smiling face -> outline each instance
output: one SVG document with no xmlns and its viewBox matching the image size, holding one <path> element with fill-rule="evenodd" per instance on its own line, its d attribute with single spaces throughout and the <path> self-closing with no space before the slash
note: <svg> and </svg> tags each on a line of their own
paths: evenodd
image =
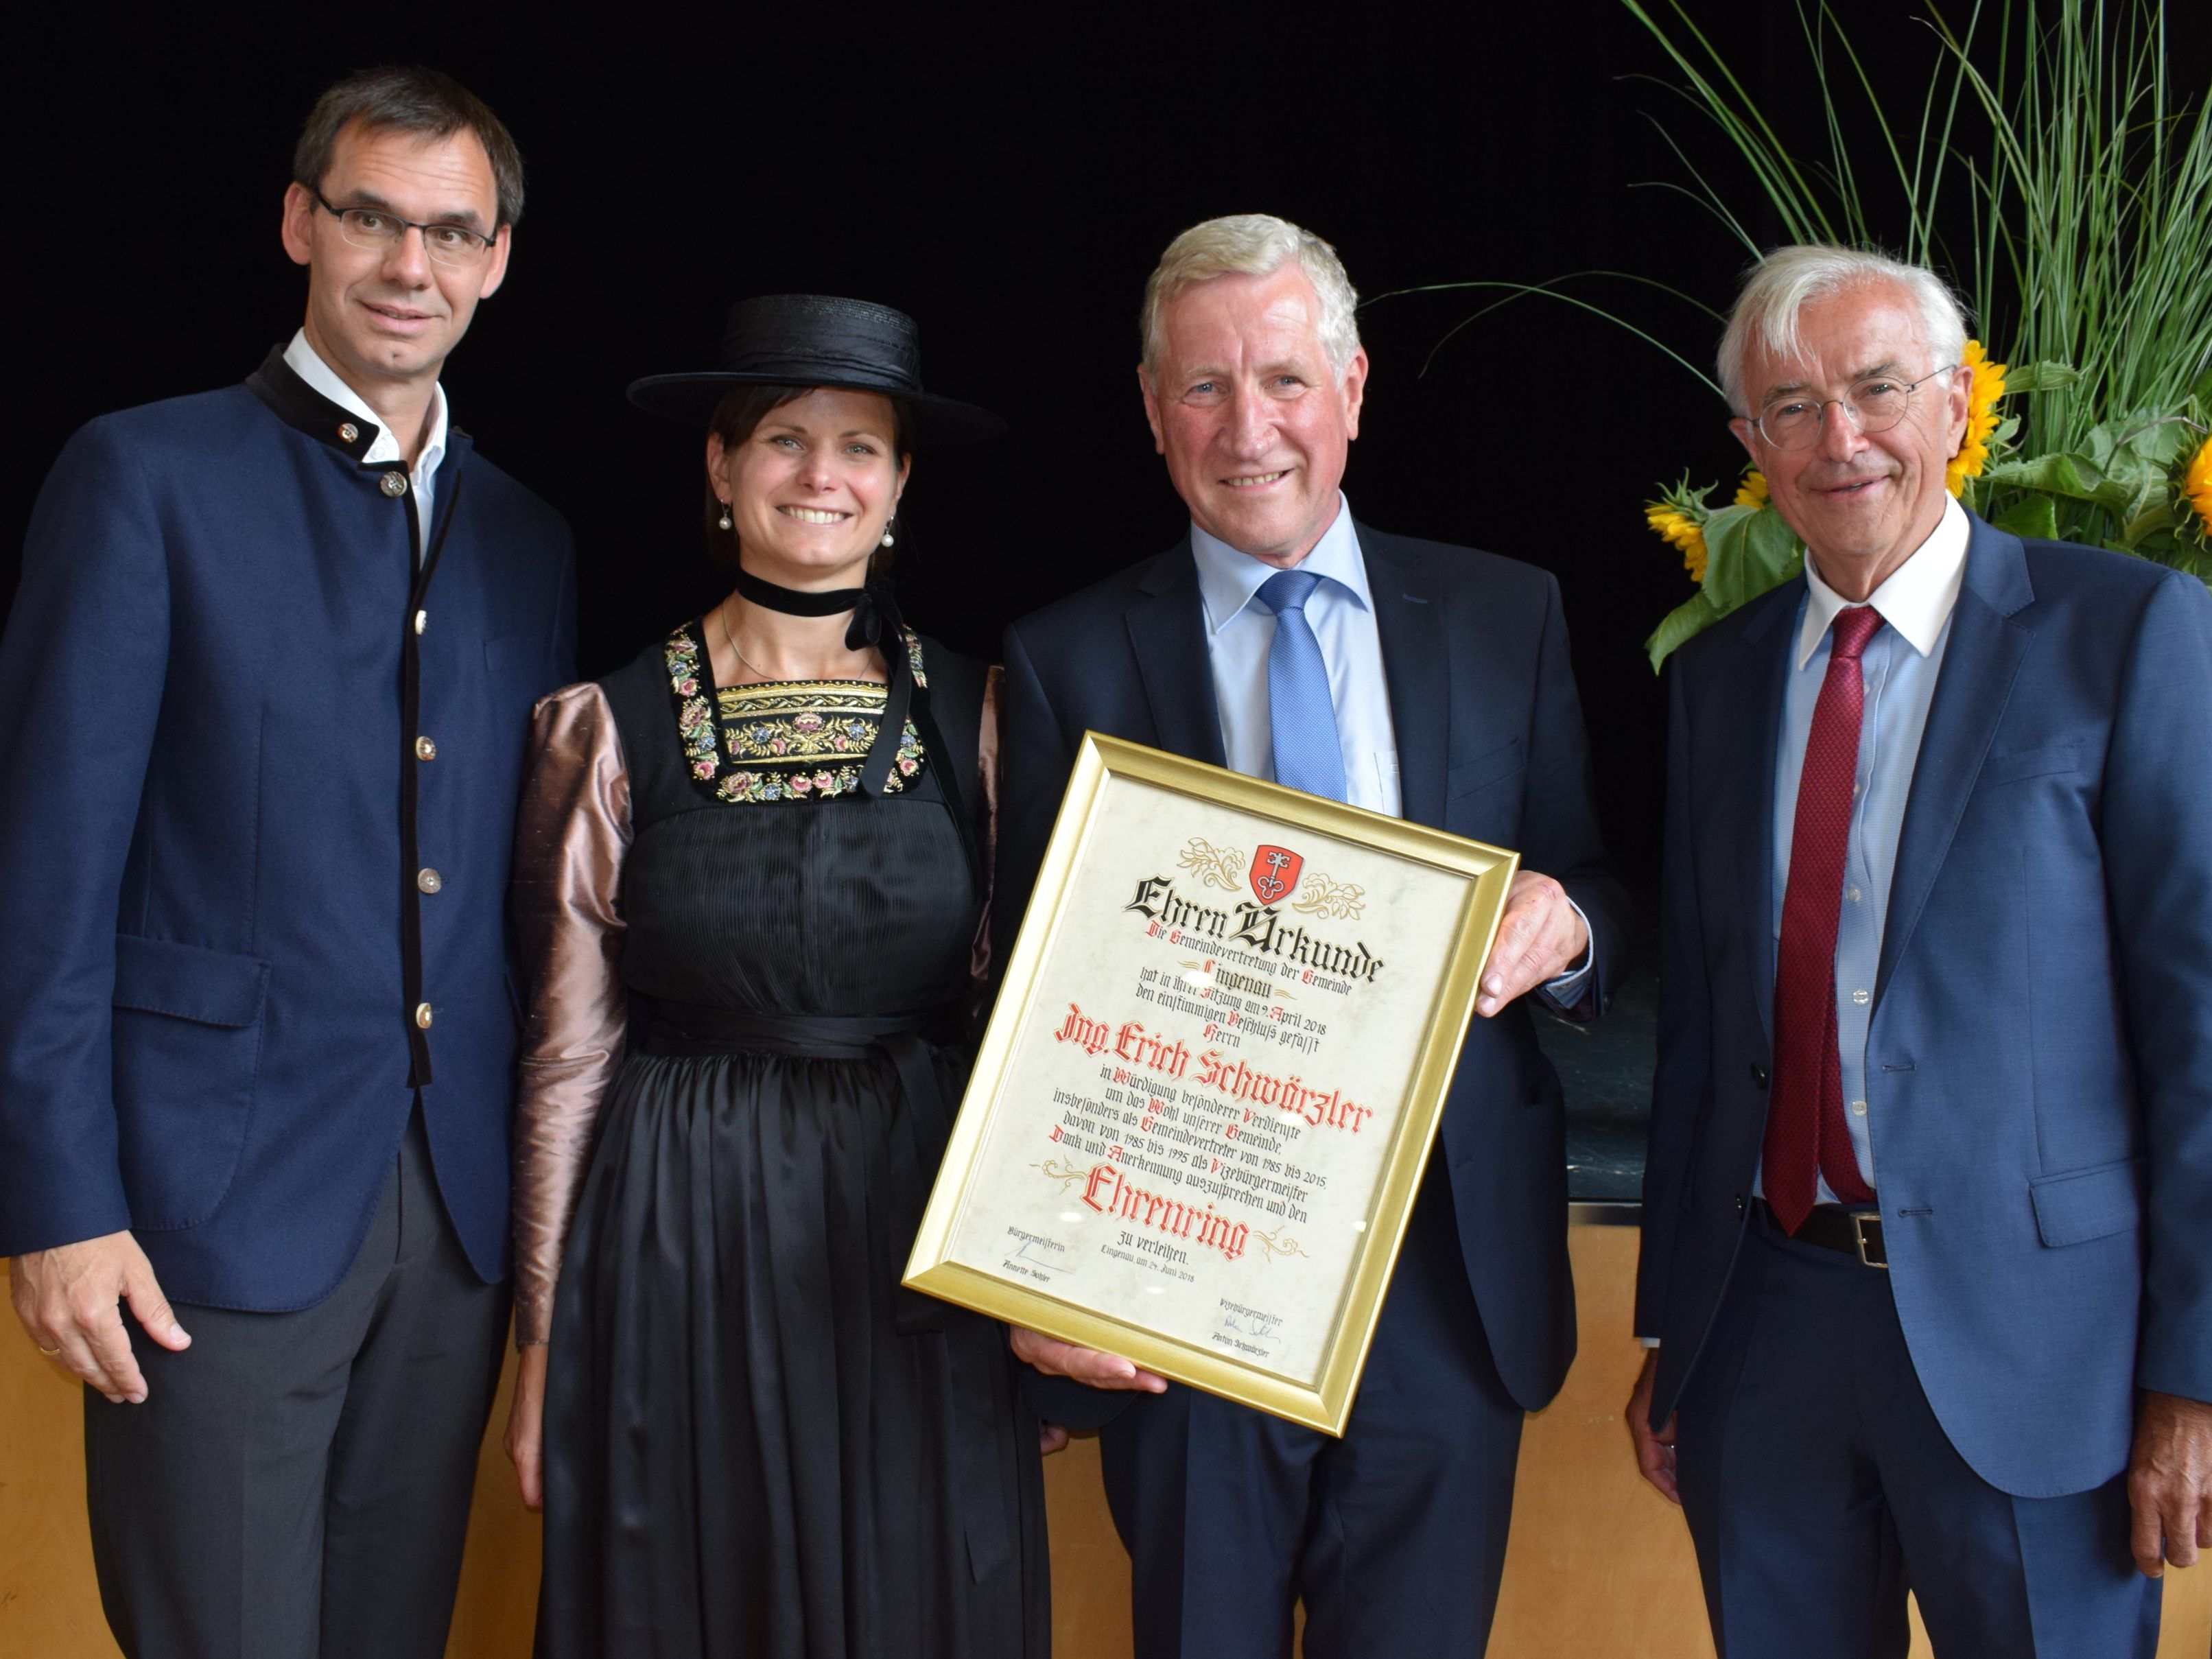
<svg viewBox="0 0 2212 1659">
<path fill-rule="evenodd" d="M 1927 380 L 1913 392 L 1903 419 L 1885 432 L 1862 433 L 1838 402 L 1826 404 L 1818 439 L 1808 447 L 1783 451 L 1766 442 L 1750 420 L 1737 418 L 1729 424 L 1768 481 L 1773 504 L 1805 543 L 1824 580 L 1849 599 L 1862 601 L 1918 549 L 1941 520 L 1946 499 L 1945 465 L 1958 448 L 1966 429 L 1970 373 L 1963 369 Z M 1931 356 L 1917 307 L 1907 290 L 1890 282 L 1868 283 L 1806 304 L 1798 315 L 1801 355 L 1780 359 L 1754 338 L 1744 358 L 1742 384 L 1755 409 L 1782 398 L 1838 400 L 1862 381 L 1881 377 L 1910 383 L 1948 366 Z"/>
<path fill-rule="evenodd" d="M 337 215 L 321 209 L 307 188 L 295 182 L 286 194 L 282 239 L 291 258 L 310 270 L 307 331 L 310 345 L 337 374 L 373 402 L 378 384 L 434 382 L 445 358 L 465 334 L 478 301 L 497 290 L 506 269 L 511 232 L 500 227 L 489 254 L 472 265 L 448 266 L 431 261 L 418 232 L 410 231 L 385 250 L 358 248 L 343 237 Z M 454 224 L 492 236 L 496 222 L 496 185 L 484 146 L 470 131 L 436 139 L 354 124 L 340 133 L 319 188 L 331 208 L 377 207 L 417 223 Z"/>
<path fill-rule="evenodd" d="M 728 505 L 743 568 L 765 580 L 793 588 L 830 589 L 859 586 L 906 484 L 910 463 L 896 453 L 895 414 L 890 399 L 878 393 L 817 387 L 769 411 L 749 436 L 731 446 L 714 432 L 707 438 L 707 466 L 715 494 Z"/>
<path fill-rule="evenodd" d="M 1273 565 L 1294 565 L 1310 551 L 1335 517 L 1349 443 L 1356 437 L 1367 364 L 1364 351 L 1356 353 L 1340 380 L 1332 372 L 1316 330 L 1320 303 L 1303 270 L 1293 261 L 1267 276 L 1221 276 L 1196 283 L 1171 300 L 1163 312 L 1159 358 L 1154 372 L 1139 371 L 1147 419 L 1176 489 L 1198 526 L 1227 544 Z"/>
</svg>

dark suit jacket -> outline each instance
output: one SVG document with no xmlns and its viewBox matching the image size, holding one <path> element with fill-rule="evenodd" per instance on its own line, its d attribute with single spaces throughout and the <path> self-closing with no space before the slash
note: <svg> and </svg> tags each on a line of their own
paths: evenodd
<svg viewBox="0 0 2212 1659">
<path fill-rule="evenodd" d="M 2085 1491 L 2125 1467 L 2136 1386 L 2212 1401 L 2212 599 L 2197 580 L 2151 563 L 2067 544 L 2020 540 L 1977 520 L 1900 836 L 1868 1040 L 1869 1109 L 1892 1287 L 1917 1376 L 1946 1434 L 1982 1478 L 2017 1496 Z M 1673 673 L 1660 1054 L 1646 1182 L 1637 1328 L 1662 1339 L 1653 1420 L 1672 1413 L 1729 1278 L 1764 1139 L 1775 967 L 1773 793 L 1784 689 L 1804 584 L 1801 579 L 1735 613 L 1676 654 Z"/>
<path fill-rule="evenodd" d="M 416 576 L 414 502 L 361 460 L 376 430 L 313 392 L 274 355 L 246 385 L 105 416 L 71 438 L 43 489 L 30 525 L 21 585 L 0 647 L 0 1255 L 133 1229 L 174 1300 L 257 1310 L 301 1308 L 326 1296 L 350 1263 L 387 1177 L 418 1085 L 441 1191 L 472 1263 L 489 1279 L 507 1272 L 507 1141 L 516 1024 L 507 985 L 503 902 L 532 701 L 574 676 L 571 550 L 560 518 L 452 433 L 434 491 L 443 550 L 426 580 Z"/>
<path fill-rule="evenodd" d="M 1356 526 L 1375 603 L 1399 759 L 1404 817 L 1520 851 L 1526 868 L 1557 878 L 1588 916 L 1595 945 L 1594 986 L 1583 1007 L 1594 1013 L 1621 973 L 1630 935 L 1629 905 L 1600 845 L 1583 726 L 1555 581 L 1541 570 L 1474 550 L 1399 537 Z M 1187 543 L 1016 623 L 1006 633 L 996 954 L 1006 960 L 1084 731 L 1089 729 L 1222 765 L 1224 754 L 1194 561 Z M 1472 1021 L 1444 1113 L 1437 1154 L 1447 1162 L 1467 1269 L 1500 1374 L 1516 1400 L 1533 1410 L 1555 1394 L 1575 1353 L 1575 1317 L 1565 1243 L 1566 1194 L 1562 1087 L 1537 1045 L 1528 1009 L 1517 1002 L 1493 1019 Z"/>
</svg>

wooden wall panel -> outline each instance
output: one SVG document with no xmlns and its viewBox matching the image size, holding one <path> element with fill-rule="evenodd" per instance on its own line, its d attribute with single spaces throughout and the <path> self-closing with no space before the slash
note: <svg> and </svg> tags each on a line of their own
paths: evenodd
<svg viewBox="0 0 2212 1659">
<path fill-rule="evenodd" d="M 1559 1401 L 1530 1419 L 1523 1445 L 1511 1543 L 1492 1654 L 1507 1659 L 1712 1659 L 1688 1540 L 1677 1513 L 1636 1477 L 1620 1413 L 1641 1355 L 1626 1334 L 1637 1234 L 1632 1227 L 1578 1226 L 1572 1236 L 1583 1352 Z M 39 1358 L 9 1315 L 0 1312 L 0 1655 L 9 1659 L 118 1659 L 98 1607 L 84 1518 L 80 1394 Z M 1128 1567 L 1100 1496 L 1095 1443 L 1080 1443 L 1048 1462 L 1057 1659 L 1127 1659 Z M 506 1411 L 506 1380 L 483 1452 L 448 1659 L 528 1659 L 538 1572 L 538 1521 L 520 1508 L 496 1432 Z M 2212 1642 L 2212 1570 L 2170 1574 L 2160 1659 L 2203 1659 Z"/>
</svg>

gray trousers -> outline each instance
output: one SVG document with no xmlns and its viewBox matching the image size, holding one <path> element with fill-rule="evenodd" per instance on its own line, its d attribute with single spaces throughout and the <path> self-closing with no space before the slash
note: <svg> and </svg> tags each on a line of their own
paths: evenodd
<svg viewBox="0 0 2212 1659">
<path fill-rule="evenodd" d="M 143 1405 L 114 1405 L 85 1390 L 87 1472 L 94 1553 L 104 1608 L 117 1641 L 130 1659 L 440 1659 L 447 1643 L 480 1443 L 499 1370 L 509 1308 L 509 1287 L 483 1284 L 469 1265 L 437 1193 L 418 1109 L 408 1129 L 377 1213 L 354 1265 L 329 1298 L 297 1313 L 263 1314 L 178 1305 L 192 1346 L 174 1354 L 139 1336 L 134 1346 L 149 1385 Z"/>
</svg>

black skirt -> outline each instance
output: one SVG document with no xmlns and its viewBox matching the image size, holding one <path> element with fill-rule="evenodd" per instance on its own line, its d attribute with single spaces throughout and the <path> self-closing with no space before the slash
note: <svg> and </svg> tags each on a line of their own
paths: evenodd
<svg viewBox="0 0 2212 1659">
<path fill-rule="evenodd" d="M 1049 1650 L 1041 1479 L 1033 1426 L 1018 1407 L 1000 1327 L 898 1290 L 914 1170 L 902 1155 L 906 1094 L 890 1060 L 648 1054 L 632 1057 L 619 1075 L 574 1227 L 556 1304 L 546 1413 L 546 1526 L 538 1650 L 545 1659 L 856 1659 L 860 1656 L 1044 1656 Z M 943 1097 L 957 1101 L 963 1079 L 956 1056 L 932 1056 Z"/>
</svg>

